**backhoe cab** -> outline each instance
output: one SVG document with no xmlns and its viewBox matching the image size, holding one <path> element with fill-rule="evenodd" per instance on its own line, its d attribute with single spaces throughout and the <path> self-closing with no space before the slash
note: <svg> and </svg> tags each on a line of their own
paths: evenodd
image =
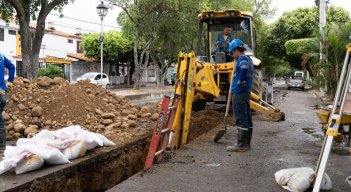
<svg viewBox="0 0 351 192">
<path fill-rule="evenodd" d="M 251 17 L 252 19 L 252 14 L 248 12 L 243 12 L 236 10 L 227 10 L 225 11 L 209 11 L 203 12 L 199 14 L 199 34 L 198 41 L 199 41 L 197 53 L 199 55 L 204 55 L 199 57 L 201 61 L 202 60 L 211 63 L 224 63 L 233 61 L 233 59 L 229 52 L 226 49 L 229 47 L 225 47 L 224 43 L 218 43 L 218 36 L 223 35 L 224 28 L 230 28 L 231 31 L 229 36 L 233 37 L 233 39 L 241 39 L 245 43 L 246 53 L 249 55 L 254 55 L 254 51 L 253 31 Z M 202 50 L 202 41 L 204 39 L 205 46 Z M 206 24 L 204 27 L 204 23 Z"/>
</svg>

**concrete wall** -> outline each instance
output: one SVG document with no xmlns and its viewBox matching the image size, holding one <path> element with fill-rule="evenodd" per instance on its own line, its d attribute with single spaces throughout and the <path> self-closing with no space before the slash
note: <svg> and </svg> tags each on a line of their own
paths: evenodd
<svg viewBox="0 0 351 192">
<path fill-rule="evenodd" d="M 157 71 L 156 67 L 152 66 L 150 66 L 144 71 L 142 79 L 143 84 L 148 83 L 156 83 L 156 69 Z"/>
<path fill-rule="evenodd" d="M 77 78 L 88 72 L 99 72 L 100 70 L 100 63 L 91 63 L 85 62 L 75 61 L 70 64 L 70 82 L 75 82 Z"/>
</svg>

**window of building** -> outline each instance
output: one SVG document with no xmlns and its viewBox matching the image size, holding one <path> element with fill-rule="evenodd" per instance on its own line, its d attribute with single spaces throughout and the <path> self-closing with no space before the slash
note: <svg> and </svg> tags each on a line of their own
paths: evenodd
<svg viewBox="0 0 351 192">
<path fill-rule="evenodd" d="M 2 28 L 0 28 L 0 41 L 4 41 L 4 29 Z"/>
<path fill-rule="evenodd" d="M 71 43 L 72 45 L 73 41 L 72 39 L 68 39 L 68 43 Z"/>
<path fill-rule="evenodd" d="M 14 30 L 10 30 L 7 32 L 11 35 L 16 35 L 16 31 Z"/>
<path fill-rule="evenodd" d="M 155 71 L 156 73 L 155 69 L 148 69 L 148 77 L 156 77 Z"/>
</svg>

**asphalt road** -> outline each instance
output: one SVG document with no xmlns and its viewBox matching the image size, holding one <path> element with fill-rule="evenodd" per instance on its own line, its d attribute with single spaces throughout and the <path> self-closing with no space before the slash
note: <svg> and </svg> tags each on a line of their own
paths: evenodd
<svg viewBox="0 0 351 192">
<path fill-rule="evenodd" d="M 110 192 L 124 191 L 142 192 L 157 191 L 174 192 L 178 191 L 189 192 L 233 192 L 274 192 L 285 191 L 275 182 L 274 173 L 282 169 L 298 167 L 315 167 L 318 159 L 322 144 L 321 135 L 321 129 L 316 116 L 314 107 L 319 101 L 311 91 L 289 90 L 281 89 L 276 92 L 275 97 L 276 105 L 286 113 L 286 122 L 276 122 L 262 121 L 259 115 L 254 116 L 254 132 L 251 151 L 243 153 L 226 152 L 226 147 L 235 141 L 236 133 L 235 127 L 230 127 L 222 143 L 216 144 L 212 142 L 214 134 L 223 127 L 216 128 L 198 138 L 173 154 L 171 159 L 155 166 L 145 173 L 139 173 L 111 189 Z M 328 162 L 327 172 L 331 177 L 333 184 L 333 191 L 351 191 L 350 185 L 346 182 L 346 178 L 351 174 L 351 156 L 332 153 Z"/>
</svg>

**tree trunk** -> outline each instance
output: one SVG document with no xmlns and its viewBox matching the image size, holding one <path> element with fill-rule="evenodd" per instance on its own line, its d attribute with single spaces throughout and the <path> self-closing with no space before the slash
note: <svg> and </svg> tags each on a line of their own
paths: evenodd
<svg viewBox="0 0 351 192">
<path fill-rule="evenodd" d="M 140 67 L 139 60 L 138 51 L 140 36 L 140 32 L 137 25 L 137 27 L 135 32 L 134 47 L 134 67 L 135 65 L 134 72 L 134 89 L 140 89 Z"/>
<path fill-rule="evenodd" d="M 314 74 L 312 69 L 311 64 L 309 61 L 306 66 L 306 70 L 307 70 L 311 77 L 312 79 L 314 76 Z"/>
<path fill-rule="evenodd" d="M 162 67 L 160 71 L 161 76 L 160 74 L 161 82 L 161 88 L 164 88 L 165 86 L 165 77 L 167 72 L 167 68 L 165 71 L 166 66 L 162 66 Z"/>
<path fill-rule="evenodd" d="M 161 76 L 162 73 L 160 67 L 155 63 L 154 65 L 156 69 L 156 79 L 157 87 L 161 87 L 162 85 L 160 84 L 162 83 L 161 79 L 162 81 Z"/>
</svg>

